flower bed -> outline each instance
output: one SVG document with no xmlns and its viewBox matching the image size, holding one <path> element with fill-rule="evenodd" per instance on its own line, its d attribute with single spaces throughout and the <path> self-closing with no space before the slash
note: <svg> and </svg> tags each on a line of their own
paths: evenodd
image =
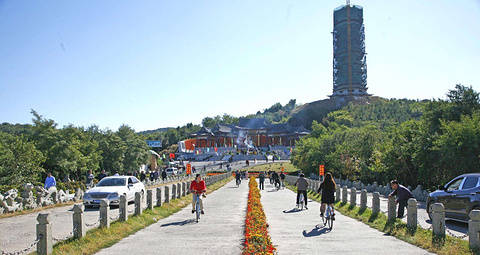
<svg viewBox="0 0 480 255">
<path fill-rule="evenodd" d="M 250 177 L 249 185 L 249 189 L 247 211 L 245 223 L 245 240 L 243 254 L 274 254 L 275 250 L 276 250 L 272 243 L 267 229 L 268 225 L 267 224 L 266 219 L 260 199 L 260 192 L 258 188 L 258 185 L 254 177 Z"/>
</svg>

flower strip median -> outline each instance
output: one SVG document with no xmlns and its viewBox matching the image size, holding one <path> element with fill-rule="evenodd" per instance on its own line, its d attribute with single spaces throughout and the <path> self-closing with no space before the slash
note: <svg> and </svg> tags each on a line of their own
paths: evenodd
<svg viewBox="0 0 480 255">
<path fill-rule="evenodd" d="M 244 255 L 251 254 L 274 254 L 276 249 L 273 245 L 267 229 L 268 225 L 266 221 L 266 217 L 260 200 L 260 192 L 258 188 L 258 185 L 254 177 L 251 177 L 249 183 L 249 190 L 247 208 L 246 218 L 245 223 L 245 240 L 243 253 Z"/>
</svg>

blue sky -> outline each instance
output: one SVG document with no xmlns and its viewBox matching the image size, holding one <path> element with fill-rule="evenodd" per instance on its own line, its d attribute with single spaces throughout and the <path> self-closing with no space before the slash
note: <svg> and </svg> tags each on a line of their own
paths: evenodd
<svg viewBox="0 0 480 255">
<path fill-rule="evenodd" d="M 97 125 L 115 130 L 122 124 L 127 124 L 139 131 L 161 127 L 182 125 L 189 122 L 200 123 L 203 117 L 226 113 L 237 116 L 257 112 L 277 102 L 287 103 L 292 97 L 303 103 L 327 98 L 332 91 L 332 29 L 333 10 L 345 1 L 292 0 L 234 1 L 223 0 L 159 1 L 121 1 L 117 0 L 53 1 L 0 0 L 0 122 L 31 123 L 30 108 L 62 125 L 72 124 L 82 126 Z M 457 83 L 471 85 L 480 92 L 480 0 L 413 0 L 395 1 L 375 0 L 361 1 L 351 1 L 364 7 L 369 92 L 380 97 L 422 99 L 441 98 Z"/>
</svg>

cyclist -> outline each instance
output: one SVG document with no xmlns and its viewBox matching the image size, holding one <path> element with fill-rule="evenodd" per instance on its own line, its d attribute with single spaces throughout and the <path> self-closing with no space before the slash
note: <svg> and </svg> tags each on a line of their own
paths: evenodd
<svg viewBox="0 0 480 255">
<path fill-rule="evenodd" d="M 286 177 L 284 173 L 282 172 L 281 171 L 280 178 L 281 187 L 285 187 L 284 184 L 285 179 Z"/>
<path fill-rule="evenodd" d="M 241 182 L 241 173 L 237 170 L 235 174 L 236 182 L 236 183 L 238 186 Z"/>
<path fill-rule="evenodd" d="M 190 189 L 193 195 L 192 200 L 192 213 L 194 213 L 196 208 L 195 207 L 197 196 L 199 197 L 200 203 L 201 214 L 204 214 L 203 206 L 203 202 L 200 196 L 201 194 L 204 198 L 206 197 L 205 192 L 206 194 L 206 186 L 204 181 L 201 177 L 200 174 L 196 174 L 196 177 L 194 181 L 193 180 L 190 186 Z"/>
<path fill-rule="evenodd" d="M 298 207 L 300 204 L 300 194 L 303 194 L 305 206 L 305 209 L 309 209 L 307 207 L 307 201 L 308 201 L 307 197 L 307 193 L 308 183 L 306 179 L 305 180 L 305 176 L 302 172 L 300 175 L 300 176 L 295 183 L 295 185 L 297 188 L 297 196 L 296 203 Z"/>
<path fill-rule="evenodd" d="M 331 173 L 327 173 L 325 177 L 325 180 L 321 183 L 319 188 L 317 192 L 318 193 L 322 192 L 321 195 L 321 205 L 320 209 L 321 217 L 323 217 L 326 207 L 327 204 L 331 206 L 332 210 L 332 220 L 335 220 L 335 213 L 333 205 L 335 201 L 334 192 L 335 194 L 336 184 Z"/>
</svg>

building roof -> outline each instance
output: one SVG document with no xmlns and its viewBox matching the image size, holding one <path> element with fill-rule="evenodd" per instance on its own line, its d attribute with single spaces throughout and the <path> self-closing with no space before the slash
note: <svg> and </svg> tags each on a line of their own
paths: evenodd
<svg viewBox="0 0 480 255">
<path fill-rule="evenodd" d="M 251 129 L 267 129 L 270 124 L 265 118 L 241 118 L 240 117 L 238 126 L 242 128 Z"/>
</svg>

